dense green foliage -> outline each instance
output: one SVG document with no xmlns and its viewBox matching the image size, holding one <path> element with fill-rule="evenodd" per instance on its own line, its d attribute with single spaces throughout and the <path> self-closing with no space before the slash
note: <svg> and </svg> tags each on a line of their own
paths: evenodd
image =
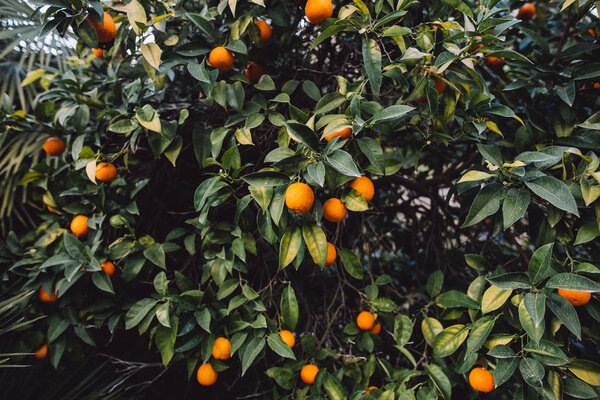
<svg viewBox="0 0 600 400">
<path fill-rule="evenodd" d="M 600 111 L 600 62 L 595 2 L 580 0 L 538 5 L 534 19 L 524 22 L 515 17 L 522 2 L 489 0 L 335 2 L 333 17 L 316 26 L 306 22 L 303 2 L 266 0 L 192 1 L 142 0 L 103 4 L 118 25 L 114 43 L 100 43 L 89 19 L 101 21 L 102 5 L 99 1 L 53 0 L 40 10 L 46 22 L 42 32 L 76 33 L 78 57 L 70 57 L 66 73 L 50 65 L 38 65 L 22 83 L 39 93 L 26 113 L 5 93 L 0 114 L 0 168 L 17 153 L 30 164 L 28 172 L 13 177 L 28 188 L 23 200 L 36 210 L 34 220 L 18 220 L 0 242 L 1 287 L 6 298 L 30 291 L 58 292 L 57 303 L 40 303 L 36 296 L 27 297 L 30 307 L 20 311 L 33 322 L 6 333 L 11 339 L 1 352 L 28 353 L 49 342 L 48 361 L 33 361 L 19 354 L 6 358 L 13 364 L 48 362 L 59 371 L 75 370 L 86 354 L 105 353 L 123 362 L 162 363 L 153 376 L 175 369 L 167 384 L 172 392 L 213 394 L 214 398 L 398 399 L 477 398 L 467 376 L 476 364 L 493 372 L 496 389 L 486 397 L 508 399 L 598 398 L 600 394 L 600 303 L 594 294 L 600 292 Z M 298 214 L 285 207 L 285 193 L 291 182 L 306 182 L 314 191 L 316 201 L 309 212 Z M 208 52 L 221 44 L 233 53 L 236 65 L 224 73 L 208 65 Z M 331 197 L 340 198 L 350 212 L 339 224 L 323 219 L 323 203 Z M 221 375 L 210 389 L 200 387 L 194 378 L 198 366 L 209 361 Z M 359 329 L 354 320 L 363 309 L 375 313 L 384 330 L 378 334 Z M 232 358 L 222 362 L 211 357 L 213 341 L 222 335 L 232 341 Z M 42 156 L 41 146 L 50 135 L 62 139 L 68 148 L 60 157 Z M 376 193 L 370 202 L 348 186 L 358 176 L 369 176 Z M 591 302 L 576 308 L 557 292 L 557 288 L 592 293 Z M 99 162 L 115 163 L 119 176 L 111 182 L 97 182 L 94 173 Z M 68 230 L 75 215 L 87 215 L 90 234 L 78 238 Z M 314 385 L 303 384 L 298 372 L 309 361 L 321 368 Z M 265 74 L 254 84 L 242 72 L 250 60 L 264 66 Z M 272 26 L 272 40 L 261 44 L 258 18 Z M 296 345 L 290 349 L 276 333 L 284 328 L 296 333 Z M 352 138 L 325 140 L 323 136 L 351 126 Z M 335 263 L 325 267 L 328 241 L 338 249 Z M 100 266 L 109 259 L 118 266 L 111 277 Z M 90 54 L 95 47 L 104 47 L 104 61 Z M 15 148 L 23 134 L 34 145 Z M 158 385 L 151 377 L 142 387 L 150 392 Z M 501 57 L 501 65 L 490 64 L 489 57 Z"/>
</svg>

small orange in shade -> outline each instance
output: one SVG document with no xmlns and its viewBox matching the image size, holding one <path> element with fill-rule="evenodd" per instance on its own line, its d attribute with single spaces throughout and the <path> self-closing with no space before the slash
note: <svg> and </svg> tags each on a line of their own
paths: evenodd
<svg viewBox="0 0 600 400">
<path fill-rule="evenodd" d="M 263 67 L 255 62 L 249 62 L 244 70 L 244 74 L 248 80 L 252 83 L 254 83 L 258 82 L 260 78 L 264 73 Z"/>
<path fill-rule="evenodd" d="M 104 51 L 101 49 L 93 48 L 92 51 L 95 56 L 100 59 L 104 60 Z"/>
<path fill-rule="evenodd" d="M 305 7 L 305 14 L 309 21 L 314 24 L 319 24 L 328 18 L 332 17 L 333 11 L 333 5 L 331 0 L 307 0 Z"/>
<path fill-rule="evenodd" d="M 44 143 L 42 147 L 45 152 L 50 155 L 55 156 L 59 156 L 65 151 L 66 147 L 64 142 L 60 138 L 52 137 L 47 139 Z"/>
<path fill-rule="evenodd" d="M 312 364 L 307 364 L 302 368 L 300 373 L 301 379 L 304 383 L 309 384 L 310 384 L 314 383 L 315 379 L 316 376 L 319 370 L 320 369 L 316 366 Z"/>
<path fill-rule="evenodd" d="M 234 62 L 234 58 L 232 54 L 229 50 L 222 46 L 218 46 L 210 52 L 208 61 L 211 66 L 218 69 L 222 72 L 226 72 L 232 69 Z"/>
<path fill-rule="evenodd" d="M 314 202 L 314 195 L 313 191 L 310 186 L 304 183 L 297 182 L 293 183 L 287 188 L 285 196 L 285 203 L 288 208 L 293 211 L 297 213 L 302 213 L 306 212 L 310 210 Z"/>
<path fill-rule="evenodd" d="M 51 213 L 55 213 L 54 209 L 52 209 L 48 204 L 47 206 L 47 210 Z"/>
<path fill-rule="evenodd" d="M 34 357 L 38 359 L 45 359 L 47 356 L 48 348 L 48 344 L 44 344 L 37 350 L 33 353 Z"/>
<path fill-rule="evenodd" d="M 373 329 L 375 324 L 375 315 L 370 312 L 366 311 L 362 311 L 357 317 L 356 322 L 358 327 L 362 330 L 367 330 L 369 331 Z"/>
<path fill-rule="evenodd" d="M 486 65 L 490 68 L 493 69 L 501 67 L 504 62 L 504 58 L 494 57 L 486 57 L 485 60 Z"/>
<path fill-rule="evenodd" d="M 519 10 L 517 16 L 517 18 L 524 21 L 528 21 L 532 19 L 535 16 L 536 10 L 535 6 L 531 3 L 525 3 Z"/>
<path fill-rule="evenodd" d="M 96 169 L 95 176 L 97 180 L 109 182 L 115 179 L 117 175 L 117 169 L 113 164 L 109 163 L 102 162 L 97 164 Z"/>
<path fill-rule="evenodd" d="M 483 43 L 481 43 L 482 38 L 481 36 L 477 36 L 474 38 L 477 42 L 473 47 L 474 50 L 476 50 L 483 47 Z"/>
<path fill-rule="evenodd" d="M 83 237 L 87 235 L 90 231 L 90 227 L 87 225 L 88 217 L 81 215 L 77 215 L 79 216 L 74 217 L 70 224 L 70 228 L 73 234 L 74 234 L 78 237 Z"/>
<path fill-rule="evenodd" d="M 218 377 L 218 373 L 214 369 L 210 363 L 202 364 L 198 369 L 197 374 L 197 380 L 200 385 L 207 386 L 211 386 L 216 382 Z"/>
<path fill-rule="evenodd" d="M 264 21 L 260 20 L 256 21 L 255 22 L 255 23 L 258 27 L 260 31 L 260 43 L 263 44 L 269 41 L 271 37 L 272 33 L 271 27 Z"/>
<path fill-rule="evenodd" d="M 48 303 L 54 303 L 58 301 L 58 294 L 54 291 L 51 296 L 47 293 L 43 287 L 41 287 L 39 291 L 39 298 L 41 302 Z"/>
<path fill-rule="evenodd" d="M 115 38 L 116 34 L 116 26 L 112 17 L 108 13 L 104 12 L 103 21 L 103 25 L 101 25 L 96 22 L 89 17 L 85 19 L 93 26 L 96 31 L 98 38 L 99 43 L 109 42 Z"/>
<path fill-rule="evenodd" d="M 374 386 L 370 386 L 364 393 L 365 395 L 369 395 L 372 389 L 373 390 L 379 390 L 378 387 Z"/>
<path fill-rule="evenodd" d="M 433 80 L 434 78 L 434 88 L 438 94 L 438 95 L 442 93 L 446 87 L 446 83 L 442 80 L 436 76 L 434 75 Z M 414 100 L 417 103 L 423 103 L 427 101 L 427 95 L 426 93 Z"/>
<path fill-rule="evenodd" d="M 495 387 L 493 374 L 485 369 L 477 367 L 472 370 L 469 375 L 469 383 L 475 390 L 486 393 L 491 392 Z"/>
<path fill-rule="evenodd" d="M 347 214 L 347 210 L 344 204 L 340 199 L 334 198 L 330 198 L 324 203 L 323 208 L 323 215 L 325 219 L 331 222 L 338 222 L 342 220 Z"/>
<path fill-rule="evenodd" d="M 347 139 L 351 137 L 352 135 L 352 129 L 349 127 L 345 127 L 339 131 L 328 134 L 324 137 L 325 141 L 329 141 L 335 137 L 338 136 L 342 139 Z"/>
<path fill-rule="evenodd" d="M 558 289 L 558 294 L 564 298 L 570 303 L 574 306 L 580 306 L 584 305 L 590 301 L 591 297 L 591 293 L 587 292 L 572 290 L 562 289 Z"/>
<path fill-rule="evenodd" d="M 103 269 L 108 276 L 112 276 L 114 273 L 116 268 L 115 267 L 114 263 L 110 261 L 106 261 L 101 264 L 102 271 Z"/>
<path fill-rule="evenodd" d="M 594 29 L 588 29 L 588 33 L 593 37 L 597 36 L 596 35 Z"/>
<path fill-rule="evenodd" d="M 594 89 L 600 89 L 600 83 L 596 82 L 594 83 L 593 84 Z"/>
<path fill-rule="evenodd" d="M 381 328 L 381 323 L 376 323 L 370 331 L 372 333 L 377 335 L 381 332 L 382 326 Z"/>
<path fill-rule="evenodd" d="M 328 242 L 327 243 L 327 253 L 326 257 L 325 266 L 330 266 L 335 260 L 337 256 L 337 252 L 335 247 L 332 243 Z M 316 260 L 313 257 L 313 263 L 318 264 Z"/>
<path fill-rule="evenodd" d="M 352 181 L 350 185 L 357 193 L 359 195 L 363 195 L 364 199 L 368 202 L 373 198 L 374 194 L 374 186 L 372 182 L 369 178 L 365 176 L 361 176 Z"/>
<path fill-rule="evenodd" d="M 222 360 L 226 360 L 230 358 L 231 354 L 231 342 L 227 338 L 219 337 L 215 339 L 213 344 L 212 355 L 215 359 Z"/>
<path fill-rule="evenodd" d="M 291 348 L 293 348 L 295 344 L 295 338 L 292 332 L 288 330 L 283 330 L 278 332 L 279 335 L 284 342 Z"/>
</svg>

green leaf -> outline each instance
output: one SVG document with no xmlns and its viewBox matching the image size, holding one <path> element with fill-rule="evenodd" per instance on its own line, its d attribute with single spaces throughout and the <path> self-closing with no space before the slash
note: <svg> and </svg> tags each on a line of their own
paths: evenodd
<svg viewBox="0 0 600 400">
<path fill-rule="evenodd" d="M 347 25 L 332 25 L 327 28 L 328 29 L 323 30 L 315 40 L 311 46 L 311 50 L 313 49 L 319 44 L 330 37 L 346 29 L 347 29 Z"/>
<path fill-rule="evenodd" d="M 508 299 L 512 293 L 512 290 L 504 290 L 492 285 L 484 292 L 481 303 L 481 308 L 482 314 L 486 314 L 496 310 L 500 308 Z"/>
<path fill-rule="evenodd" d="M 72 259 L 82 262 L 85 262 L 90 259 L 87 255 L 86 246 L 77 238 L 72 234 L 66 231 L 63 236 L 63 242 L 65 249 Z"/>
<path fill-rule="evenodd" d="M 536 293 L 530 292 L 525 295 L 523 300 L 525 307 L 529 314 L 532 318 L 535 326 L 537 327 L 541 322 L 544 318 L 546 306 L 546 295 L 542 293 Z"/>
<path fill-rule="evenodd" d="M 336 109 L 341 106 L 346 102 L 346 98 L 338 92 L 332 92 L 334 93 L 329 93 L 322 97 L 318 102 L 315 108 L 315 115 L 326 114 Z"/>
<path fill-rule="evenodd" d="M 592 222 L 588 222 L 581 226 L 578 230 L 574 245 L 577 245 L 590 242 L 591 241 L 600 235 L 597 221 Z"/>
<path fill-rule="evenodd" d="M 278 333 L 271 333 L 267 338 L 267 343 L 270 348 L 275 352 L 281 356 L 285 358 L 289 358 L 295 360 L 296 358 L 291 348 L 283 341 Z"/>
<path fill-rule="evenodd" d="M 103 271 L 100 271 L 92 273 L 92 280 L 95 286 L 104 291 L 113 294 L 115 294 L 113 286 L 110 277 Z"/>
<path fill-rule="evenodd" d="M 581 325 L 575 308 L 563 297 L 555 293 L 548 293 L 546 304 L 550 309 L 571 332 L 577 336 L 577 338 L 581 339 Z"/>
<path fill-rule="evenodd" d="M 527 187 L 537 195 L 543 199 L 546 200 L 559 209 L 569 212 L 579 217 L 579 214 L 575 200 L 571 192 L 565 183 L 551 176 L 543 176 L 532 181 L 526 181 L 524 182 Z"/>
<path fill-rule="evenodd" d="M 317 264 L 321 266 L 325 265 L 328 248 L 325 234 L 320 227 L 313 223 L 304 223 L 302 227 L 302 234 L 306 245 L 309 250 L 310 254 Z"/>
<path fill-rule="evenodd" d="M 299 317 L 299 308 L 296 296 L 294 291 L 290 284 L 286 287 L 285 287 L 282 293 L 280 303 L 280 307 L 282 315 L 282 325 L 288 328 L 289 330 L 294 331 L 297 325 Z"/>
<path fill-rule="evenodd" d="M 394 337 L 396 341 L 397 345 L 401 347 L 406 345 L 410 339 L 413 329 L 413 323 L 411 319 L 407 316 L 403 314 L 399 314 L 395 317 L 394 324 Z"/>
<path fill-rule="evenodd" d="M 362 280 L 364 272 L 363 267 L 358 257 L 355 253 L 350 250 L 342 248 L 338 248 L 338 254 L 342 261 L 344 268 L 348 274 L 356 279 Z"/>
<path fill-rule="evenodd" d="M 530 202 L 530 195 L 529 191 L 523 188 L 515 189 L 517 188 L 511 188 L 506 194 L 502 207 L 503 219 L 503 226 L 505 231 L 507 229 L 524 216 Z"/>
<path fill-rule="evenodd" d="M 291 390 L 293 388 L 294 380 L 294 374 L 291 368 L 273 367 L 264 372 L 266 375 L 274 379 L 278 385 L 287 390 Z"/>
<path fill-rule="evenodd" d="M 537 360 L 530 358 L 523 358 L 519 364 L 519 369 L 523 378 L 525 382 L 534 387 L 541 387 L 543 384 L 542 380 L 545 374 L 544 367 Z"/>
<path fill-rule="evenodd" d="M 435 343 L 435 339 L 439 333 L 443 331 L 443 327 L 441 323 L 437 319 L 429 317 L 424 317 L 421 325 L 421 329 L 423 336 L 428 344 L 433 347 L 434 343 Z"/>
<path fill-rule="evenodd" d="M 318 102 L 321 97 L 321 93 L 319 89 L 315 83 L 309 80 L 303 82 L 302 87 L 303 91 L 313 100 Z"/>
<path fill-rule="evenodd" d="M 201 14 L 185 13 L 186 17 L 192 21 L 201 31 L 208 35 L 213 42 L 218 42 L 217 34 L 216 32 L 208 20 L 206 20 Z"/>
<path fill-rule="evenodd" d="M 51 318 L 47 333 L 47 338 L 50 343 L 54 342 L 70 325 L 68 320 L 59 317 L 55 318 Z"/>
<path fill-rule="evenodd" d="M 600 292 L 600 284 L 584 276 L 570 273 L 560 273 L 551 277 L 546 284 L 547 288 L 572 290 L 596 293 L 596 292 Z"/>
<path fill-rule="evenodd" d="M 500 386 L 511 378 L 517 368 L 519 363 L 519 359 L 515 357 L 516 358 L 503 358 L 499 359 L 494 370 L 494 381 L 496 388 Z"/>
<path fill-rule="evenodd" d="M 294 138 L 307 146 L 313 150 L 319 152 L 319 140 L 317 136 L 314 131 L 304 124 L 293 122 L 284 122 L 284 125 L 288 131 Z"/>
<path fill-rule="evenodd" d="M 472 19 L 474 18 L 473 13 L 471 7 L 464 3 L 463 1 L 459 0 L 443 0 L 443 2 L 460 11 L 465 14 L 470 18 Z"/>
<path fill-rule="evenodd" d="M 171 327 L 169 315 L 169 304 L 170 303 L 166 302 L 164 303 L 159 305 L 159 306 L 156 310 L 155 314 L 158 320 L 161 325 L 166 327 L 169 328 Z"/>
<path fill-rule="evenodd" d="M 531 61 L 526 57 L 522 55 L 522 54 L 512 50 L 496 50 L 498 51 L 493 51 L 487 54 L 486 53 L 486 57 L 495 57 L 508 59 L 512 59 L 525 62 L 530 64 L 534 63 Z"/>
<path fill-rule="evenodd" d="M 431 274 L 427 280 L 426 285 L 426 289 L 428 293 L 432 298 L 437 296 L 440 292 L 442 288 L 444 280 L 444 276 L 441 270 L 436 270 Z"/>
<path fill-rule="evenodd" d="M 171 328 L 169 328 L 162 326 L 158 326 L 154 337 L 156 345 L 161 355 L 163 365 L 167 366 L 172 358 L 174 354 L 174 346 L 177 335 L 178 327 L 178 320 L 175 316 Z"/>
<path fill-rule="evenodd" d="M 372 39 L 365 35 L 362 40 L 362 47 L 363 61 L 371 89 L 375 97 L 379 97 L 382 81 L 382 73 L 381 69 L 382 61 L 381 53 L 378 48 L 377 43 Z"/>
<path fill-rule="evenodd" d="M 533 254 L 528 265 L 528 274 L 532 284 L 536 285 L 545 279 L 548 275 L 550 271 L 551 255 L 552 257 L 553 246 L 553 242 L 545 245 L 537 249 Z"/>
<path fill-rule="evenodd" d="M 198 325 L 199 326 L 206 331 L 206 332 L 211 333 L 210 327 L 211 317 L 210 310 L 209 312 L 208 308 L 203 308 L 203 309 L 194 313 L 194 318 L 195 318 Z"/>
<path fill-rule="evenodd" d="M 370 121 L 371 126 L 377 123 L 390 122 L 395 123 L 402 119 L 409 113 L 415 109 L 415 107 L 404 105 L 393 105 L 379 111 L 374 115 Z"/>
<path fill-rule="evenodd" d="M 465 307 L 471 309 L 478 309 L 480 308 L 479 304 L 471 299 L 464 293 L 460 291 L 456 290 L 450 290 L 452 291 L 445 292 L 438 296 L 435 300 L 437 305 L 442 307 L 449 308 Z"/>
<path fill-rule="evenodd" d="M 327 373 L 323 381 L 323 387 L 327 394 L 327 398 L 333 400 L 347 400 L 347 397 L 343 387 L 338 379 L 331 374 Z"/>
<path fill-rule="evenodd" d="M 529 282 L 529 278 L 526 274 L 518 272 L 513 273 L 507 273 L 491 276 L 486 280 L 493 285 L 505 290 L 524 289 L 532 288 Z"/>
<path fill-rule="evenodd" d="M 166 265 L 165 254 L 163 247 L 158 243 L 154 243 L 151 247 L 145 249 L 143 253 L 146 258 L 153 263 L 163 269 L 166 269 Z"/>
<path fill-rule="evenodd" d="M 522 326 L 527 333 L 530 338 L 538 344 L 544 334 L 545 326 L 543 319 L 540 324 L 536 326 L 532 317 L 527 310 L 523 301 L 522 300 L 518 308 L 519 320 Z"/>
<path fill-rule="evenodd" d="M 133 304 L 130 308 L 125 317 L 125 329 L 130 329 L 138 325 L 150 311 L 154 307 L 157 302 L 156 300 L 149 298 L 145 298 Z"/>
<path fill-rule="evenodd" d="M 360 149 L 374 167 L 378 170 L 383 173 L 385 172 L 385 159 L 382 148 L 378 141 L 372 138 L 366 137 L 361 137 L 356 141 Z"/>
<path fill-rule="evenodd" d="M 598 395 L 592 387 L 586 383 L 578 379 L 571 378 L 567 378 L 563 380 L 564 386 L 564 393 L 572 397 L 580 399 L 595 399 Z"/>
<path fill-rule="evenodd" d="M 338 149 L 326 156 L 327 163 L 333 168 L 342 174 L 348 176 L 354 177 L 358 177 L 362 176 L 351 155 L 343 150 Z"/>
<path fill-rule="evenodd" d="M 524 349 L 527 352 L 538 361 L 549 366 L 561 366 L 568 363 L 569 359 L 561 349 L 553 343 L 547 340 L 541 340 L 539 344 L 535 344 L 534 342 L 528 342 Z"/>
<path fill-rule="evenodd" d="M 482 188 L 475 198 L 470 208 L 466 218 L 461 227 L 464 228 L 475 224 L 498 211 L 500 207 L 500 201 L 502 200 L 503 190 L 503 186 L 497 183 L 491 183 Z"/>
<path fill-rule="evenodd" d="M 246 347 L 241 357 L 242 370 L 241 375 L 243 376 L 252 363 L 265 347 L 265 342 L 264 338 L 260 337 L 256 337 L 246 345 Z"/>
<path fill-rule="evenodd" d="M 490 316 L 486 316 L 474 322 L 471 331 L 467 340 L 467 348 L 465 354 L 466 355 L 470 354 L 479 350 L 480 348 L 485 342 L 492 331 L 495 323 L 496 319 Z"/>
<path fill-rule="evenodd" d="M 279 254 L 279 270 L 281 270 L 291 263 L 295 259 L 302 244 L 302 236 L 300 228 L 293 226 L 289 226 L 283 236 L 280 243 Z"/>
<path fill-rule="evenodd" d="M 460 324 L 456 324 L 445 329 L 437 335 L 433 348 L 434 348 L 434 357 L 446 357 L 457 351 L 459 347 L 466 339 L 469 333 L 470 327 Z"/>
<path fill-rule="evenodd" d="M 501 359 L 504 358 L 512 358 L 516 357 L 516 355 L 514 351 L 507 345 L 497 345 L 493 347 L 488 351 L 488 355 L 497 358 Z"/>
<path fill-rule="evenodd" d="M 440 367 L 434 364 L 430 364 L 425 366 L 425 370 L 435 388 L 437 389 L 444 399 L 450 399 L 451 397 L 452 386 L 450 380 Z"/>
</svg>

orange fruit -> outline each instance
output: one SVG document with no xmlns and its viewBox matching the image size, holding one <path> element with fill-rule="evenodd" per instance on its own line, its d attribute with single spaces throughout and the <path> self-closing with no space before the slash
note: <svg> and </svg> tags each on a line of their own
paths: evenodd
<svg viewBox="0 0 600 400">
<path fill-rule="evenodd" d="M 260 31 L 260 43 L 263 44 L 269 41 L 271 37 L 272 33 L 271 27 L 264 21 L 260 20 L 256 21 L 255 22 L 255 23 L 258 27 Z"/>
<path fill-rule="evenodd" d="M 55 213 L 54 209 L 52 209 L 48 204 L 47 206 L 47 210 L 51 213 Z"/>
<path fill-rule="evenodd" d="M 379 390 L 378 387 L 374 386 L 370 386 L 364 393 L 365 395 L 369 395 L 371 390 Z"/>
<path fill-rule="evenodd" d="M 481 43 L 482 38 L 481 36 L 477 36 L 474 38 L 477 42 L 473 47 L 474 50 L 476 50 L 483 47 L 483 43 Z"/>
<path fill-rule="evenodd" d="M 536 10 L 535 6 L 531 3 L 525 3 L 519 10 L 517 16 L 517 18 L 524 21 L 528 21 L 532 19 L 535 16 Z"/>
<path fill-rule="evenodd" d="M 231 52 L 224 47 L 218 46 L 211 51 L 209 55 L 209 64 L 213 67 L 218 69 L 222 72 L 226 72 L 232 69 L 234 61 L 234 58 Z"/>
<path fill-rule="evenodd" d="M 79 237 L 83 237 L 87 235 L 90 231 L 90 227 L 87 225 L 88 217 L 82 215 L 78 215 L 72 219 L 70 226 L 72 233 Z"/>
<path fill-rule="evenodd" d="M 372 182 L 367 176 L 363 176 L 355 179 L 350 185 L 357 193 L 359 196 L 361 193 L 367 202 L 373 198 L 374 194 L 374 186 Z"/>
<path fill-rule="evenodd" d="M 469 383 L 475 390 L 486 393 L 491 392 L 495 387 L 493 374 L 485 369 L 477 367 L 472 370 L 469 375 Z"/>
<path fill-rule="evenodd" d="M 34 357 L 38 359 L 44 359 L 47 357 L 48 347 L 48 343 L 44 344 L 37 350 L 33 353 Z"/>
<path fill-rule="evenodd" d="M 594 83 L 593 84 L 594 89 L 600 89 L 600 83 L 596 82 Z"/>
<path fill-rule="evenodd" d="M 377 335 L 381 332 L 382 326 L 381 328 L 381 323 L 376 323 L 370 331 L 372 333 Z"/>
<path fill-rule="evenodd" d="M 295 338 L 292 332 L 288 330 L 283 330 L 278 332 L 279 335 L 284 342 L 291 348 L 293 348 L 295 344 Z"/>
<path fill-rule="evenodd" d="M 103 25 L 101 25 L 96 22 L 89 17 L 85 19 L 94 27 L 97 34 L 99 43 L 109 42 L 115 38 L 116 34 L 116 26 L 112 17 L 108 13 L 104 12 Z"/>
<path fill-rule="evenodd" d="M 227 338 L 221 337 L 217 337 L 214 342 L 212 351 L 212 355 L 215 359 L 222 360 L 226 360 L 230 358 L 231 354 L 231 342 Z"/>
<path fill-rule="evenodd" d="M 306 212 L 310 210 L 314 202 L 314 195 L 313 191 L 310 186 L 304 183 L 297 182 L 293 183 L 287 188 L 285 196 L 285 203 L 288 208 L 293 211 L 297 213 L 302 213 Z"/>
<path fill-rule="evenodd" d="M 323 215 L 325 219 L 331 222 L 338 222 L 342 220 L 347 214 L 347 210 L 345 206 L 340 199 L 334 198 L 330 198 L 324 203 L 323 208 Z"/>
<path fill-rule="evenodd" d="M 301 379 L 304 383 L 308 384 L 312 384 L 314 381 L 319 369 L 318 367 L 312 364 L 307 364 L 302 368 L 300 373 Z"/>
<path fill-rule="evenodd" d="M 362 330 L 367 330 L 369 331 L 373 329 L 375 324 L 375 315 L 370 312 L 366 311 L 362 311 L 357 317 L 356 322 L 358 327 Z"/>
<path fill-rule="evenodd" d="M 49 137 L 44 143 L 42 147 L 45 152 L 50 155 L 55 156 L 59 156 L 64 152 L 66 148 L 65 143 L 61 139 L 54 137 Z"/>
<path fill-rule="evenodd" d="M 214 369 L 210 363 L 205 363 L 198 368 L 197 375 L 197 380 L 200 385 L 207 386 L 211 386 L 216 382 L 218 377 L 218 373 Z"/>
<path fill-rule="evenodd" d="M 43 287 L 41 287 L 39 291 L 39 298 L 41 302 L 48 303 L 54 303 L 58 301 L 58 296 L 56 292 L 53 292 L 51 296 L 47 293 Z"/>
<path fill-rule="evenodd" d="M 109 163 L 102 162 L 97 164 L 96 167 L 95 177 L 97 180 L 109 182 L 115 179 L 117 175 L 117 169 L 113 164 Z"/>
<path fill-rule="evenodd" d="M 114 273 L 116 268 L 115 267 L 114 263 L 110 261 L 106 261 L 101 264 L 102 271 L 103 269 L 108 276 L 112 276 Z"/>
<path fill-rule="evenodd" d="M 504 58 L 494 57 L 486 57 L 485 60 L 486 65 L 490 68 L 493 69 L 501 67 L 504 62 Z"/>
<path fill-rule="evenodd" d="M 558 289 L 558 294 L 569 301 L 573 306 L 580 306 L 584 305 L 590 301 L 591 297 L 591 292 L 585 292 L 573 290 L 562 289 Z"/>
<path fill-rule="evenodd" d="M 264 73 L 263 67 L 255 62 L 249 62 L 244 70 L 244 74 L 248 80 L 252 83 L 254 83 L 258 82 L 260 78 Z"/>
<path fill-rule="evenodd" d="M 100 59 L 104 60 L 104 51 L 101 49 L 93 48 L 92 51 L 95 56 Z"/>
<path fill-rule="evenodd" d="M 328 134 L 323 138 L 327 141 L 329 141 L 334 137 L 338 136 L 342 139 L 347 139 L 351 137 L 352 135 L 352 129 L 349 127 L 345 127 L 339 131 L 332 133 Z"/>
<path fill-rule="evenodd" d="M 588 29 L 588 33 L 593 37 L 597 36 L 596 35 L 594 29 Z"/>
<path fill-rule="evenodd" d="M 438 94 L 438 95 L 442 93 L 446 86 L 445 82 L 434 75 L 434 88 Z M 420 97 L 414 100 L 417 103 L 422 103 L 426 102 L 427 98 L 426 92 L 425 94 L 424 94 Z M 427 71 L 430 71 L 430 68 L 427 68 Z"/>
<path fill-rule="evenodd" d="M 327 243 L 327 252 L 325 266 L 330 266 L 335 260 L 337 256 L 337 252 L 335 247 L 332 243 L 328 242 Z M 318 264 L 316 260 L 313 257 L 313 263 Z"/>
<path fill-rule="evenodd" d="M 331 0 L 307 0 L 305 8 L 305 14 L 309 21 L 314 24 L 319 24 L 328 18 L 332 17 L 333 11 L 333 6 Z"/>
</svg>

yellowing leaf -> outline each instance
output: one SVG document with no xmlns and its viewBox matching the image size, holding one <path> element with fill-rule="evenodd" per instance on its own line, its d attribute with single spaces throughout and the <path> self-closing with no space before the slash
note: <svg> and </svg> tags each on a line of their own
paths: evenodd
<svg viewBox="0 0 600 400">
<path fill-rule="evenodd" d="M 562 11 L 568 7 L 576 1 L 574 0 L 565 0 L 565 3 L 564 1 L 562 8 L 561 6 L 561 11 Z"/>
<path fill-rule="evenodd" d="M 155 43 L 150 43 L 146 44 L 141 44 L 141 51 L 144 58 L 152 67 L 158 70 L 161 60 L 161 55 L 162 51 L 159 46 Z"/>
<path fill-rule="evenodd" d="M 490 174 L 485 172 L 475 170 L 471 170 L 464 175 L 463 176 L 458 182 L 458 183 L 467 182 L 478 181 L 487 179 L 494 176 Z"/>
<path fill-rule="evenodd" d="M 249 129 L 245 128 L 238 128 L 240 129 L 236 129 L 235 134 L 236 139 L 240 144 L 245 145 L 253 145 L 253 143 L 251 133 Z"/>
<path fill-rule="evenodd" d="M 153 118 L 149 121 L 145 121 L 139 117 L 136 113 L 136 117 L 138 121 L 141 125 L 147 129 L 157 132 L 161 133 L 161 124 L 160 119 L 158 115 L 158 113 L 154 113 L 154 114 Z"/>
<path fill-rule="evenodd" d="M 147 20 L 145 11 L 142 5 L 136 0 L 133 0 L 126 5 L 122 5 L 122 3 L 118 3 L 112 6 L 113 9 L 126 13 L 128 20 L 134 31 L 138 37 L 142 32 L 136 22 L 146 25 L 147 24 Z"/>
<path fill-rule="evenodd" d="M 169 36 L 164 42 L 165 45 L 169 46 L 173 46 L 177 44 L 179 40 L 179 38 L 177 35 L 173 34 L 174 35 Z"/>
<path fill-rule="evenodd" d="M 25 79 L 21 82 L 21 87 L 24 87 L 36 81 L 42 77 L 46 71 L 45 69 L 39 69 L 28 72 L 28 73 Z"/>
<path fill-rule="evenodd" d="M 95 176 L 96 168 L 96 161 L 95 159 L 91 161 L 89 161 L 86 165 L 86 169 L 85 167 L 87 177 L 95 184 L 97 184 Z"/>
<path fill-rule="evenodd" d="M 507 301 L 511 294 L 513 290 L 504 290 L 492 285 L 485 291 L 482 298 L 481 305 L 482 314 L 486 314 L 490 312 L 494 311 L 498 309 Z"/>
<path fill-rule="evenodd" d="M 588 360 L 573 360 L 567 367 L 572 373 L 580 379 L 589 384 L 595 386 L 600 386 L 600 365 Z"/>
<path fill-rule="evenodd" d="M 523 162 L 518 160 L 512 163 L 504 163 L 502 166 L 502 167 L 507 168 L 521 167 L 527 165 Z"/>
<path fill-rule="evenodd" d="M 496 123 L 492 121 L 486 121 L 486 124 L 488 128 L 489 129 L 503 137 L 504 137 L 500 130 L 499 129 Z"/>
<path fill-rule="evenodd" d="M 490 349 L 498 345 L 505 345 L 510 343 L 515 337 L 514 335 L 502 334 L 496 334 L 491 336 L 490 336 L 486 342 L 485 341 L 484 346 L 488 349 Z"/>
</svg>

